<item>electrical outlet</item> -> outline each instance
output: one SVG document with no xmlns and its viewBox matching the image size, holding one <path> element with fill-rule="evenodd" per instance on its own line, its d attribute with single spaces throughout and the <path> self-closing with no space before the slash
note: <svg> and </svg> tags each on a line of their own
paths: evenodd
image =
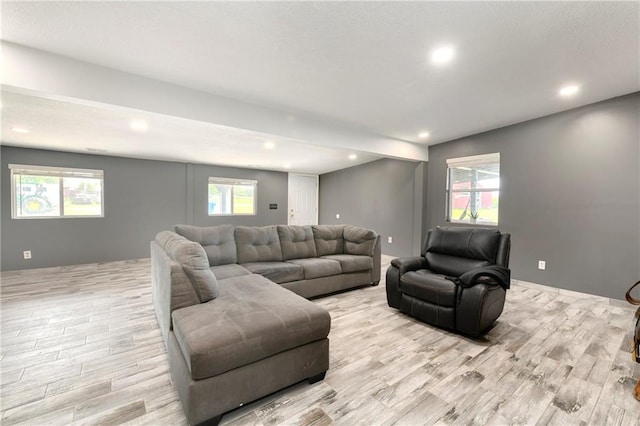
<svg viewBox="0 0 640 426">
<path fill-rule="evenodd" d="M 336 219 L 340 219 L 340 215 L 338 212 L 336 215 Z"/>
<path fill-rule="evenodd" d="M 390 235 L 388 238 L 388 243 L 391 244 L 392 244 L 393 240 L 393 239 Z"/>
<path fill-rule="evenodd" d="M 546 261 L 540 260 L 538 262 L 538 269 L 541 270 L 545 270 L 546 268 Z"/>
<path fill-rule="evenodd" d="M 32 257 L 32 255 L 30 250 L 26 250 L 28 251 L 23 251 L 23 258 L 26 259 L 31 259 Z"/>
</svg>

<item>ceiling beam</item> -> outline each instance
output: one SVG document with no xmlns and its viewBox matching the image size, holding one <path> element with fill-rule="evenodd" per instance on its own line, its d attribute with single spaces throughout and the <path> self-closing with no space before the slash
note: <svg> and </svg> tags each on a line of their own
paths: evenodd
<svg viewBox="0 0 640 426">
<path fill-rule="evenodd" d="M 1 79 L 2 85 L 16 90 L 29 92 L 40 96 L 61 98 L 77 102 L 95 102 L 157 113 L 295 139 L 301 143 L 366 152 L 387 157 L 415 161 L 428 161 L 428 147 L 375 134 L 345 124 L 243 102 L 136 75 L 3 41 L 0 46 L 2 58 Z"/>
</svg>

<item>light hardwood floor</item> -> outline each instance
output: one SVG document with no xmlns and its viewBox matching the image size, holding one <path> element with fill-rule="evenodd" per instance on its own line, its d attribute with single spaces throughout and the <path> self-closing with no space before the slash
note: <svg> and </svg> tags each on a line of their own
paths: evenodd
<svg viewBox="0 0 640 426">
<path fill-rule="evenodd" d="M 332 317 L 330 369 L 324 381 L 311 385 L 300 383 L 225 415 L 221 423 L 229 425 L 351 425 L 486 424 L 631 425 L 640 423 L 640 404 L 631 395 L 640 371 L 629 355 L 634 310 L 621 302 L 590 296 L 580 297 L 543 288 L 516 285 L 508 292 L 506 309 L 496 325 L 482 340 L 471 340 L 416 321 L 386 306 L 384 281 L 379 285 L 314 300 L 330 311 Z M 171 383 L 165 351 L 152 307 L 149 260 L 143 260 L 1 273 L 1 424 L 27 424 L 186 424 L 180 403 Z M 391 258 L 383 255 L 383 273 Z"/>
</svg>

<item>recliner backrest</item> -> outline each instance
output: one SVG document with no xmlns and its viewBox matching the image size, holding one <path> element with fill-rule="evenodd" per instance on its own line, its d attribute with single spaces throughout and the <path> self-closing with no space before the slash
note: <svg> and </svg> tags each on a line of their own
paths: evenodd
<svg viewBox="0 0 640 426">
<path fill-rule="evenodd" d="M 502 234 L 499 230 L 458 227 L 438 227 L 429 231 L 422 255 L 426 258 L 430 270 L 436 273 L 451 276 L 459 276 L 468 271 L 476 268 L 496 264 L 507 267 L 510 247 L 510 234 Z"/>
</svg>

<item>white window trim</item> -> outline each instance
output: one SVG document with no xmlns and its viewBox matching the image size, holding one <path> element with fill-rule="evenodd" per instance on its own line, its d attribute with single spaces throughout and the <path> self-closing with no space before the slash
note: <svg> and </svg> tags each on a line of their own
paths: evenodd
<svg viewBox="0 0 640 426">
<path fill-rule="evenodd" d="M 446 201 L 446 215 L 445 219 L 448 223 L 457 224 L 467 224 L 467 222 L 459 221 L 453 221 L 451 215 L 452 211 L 451 202 L 452 193 L 473 192 L 491 192 L 498 191 L 500 194 L 500 187 L 494 188 L 477 188 L 471 191 L 468 189 L 455 190 L 451 188 L 450 175 L 450 169 L 457 168 L 471 167 L 491 163 L 496 163 L 500 164 L 500 152 L 495 153 L 485 154 L 480 155 L 454 158 L 448 159 L 446 161 L 447 166 Z M 497 222 L 483 223 L 475 224 L 477 225 L 498 227 L 499 218 Z"/>
<path fill-rule="evenodd" d="M 15 164 L 9 164 L 11 179 L 11 209 L 12 219 L 24 220 L 37 219 L 64 219 L 87 218 L 104 218 L 104 193 L 105 189 L 104 180 L 104 170 L 46 166 Z M 17 207 L 15 204 L 16 196 L 15 192 L 16 188 L 15 177 L 22 175 L 50 176 L 63 178 L 68 177 L 87 177 L 101 180 L 100 203 L 101 210 L 99 215 L 64 215 L 64 206 L 62 206 L 60 215 L 56 216 L 18 216 Z M 63 204 L 62 186 L 60 189 L 60 199 Z"/>
<path fill-rule="evenodd" d="M 463 157 L 448 159 L 446 161 L 448 168 L 455 167 L 459 167 L 479 165 L 489 163 L 496 162 L 500 163 L 500 152 L 496 153 L 486 154 L 480 155 Z"/>
<path fill-rule="evenodd" d="M 216 213 L 210 214 L 207 205 L 207 213 L 209 217 L 226 216 L 257 216 L 258 181 L 257 180 L 214 177 L 209 177 L 207 184 L 207 200 L 209 193 L 209 184 L 218 184 L 229 185 L 233 187 L 237 185 L 252 185 L 254 189 L 253 204 L 253 213 L 233 213 L 233 205 L 231 207 L 232 213 Z M 233 193 L 231 199 L 233 203 Z"/>
<path fill-rule="evenodd" d="M 9 168 L 13 174 L 36 174 L 52 176 L 69 177 L 83 177 L 104 178 L 104 170 L 90 169 L 71 168 L 63 167 L 40 166 L 32 165 L 9 164 Z"/>
</svg>

